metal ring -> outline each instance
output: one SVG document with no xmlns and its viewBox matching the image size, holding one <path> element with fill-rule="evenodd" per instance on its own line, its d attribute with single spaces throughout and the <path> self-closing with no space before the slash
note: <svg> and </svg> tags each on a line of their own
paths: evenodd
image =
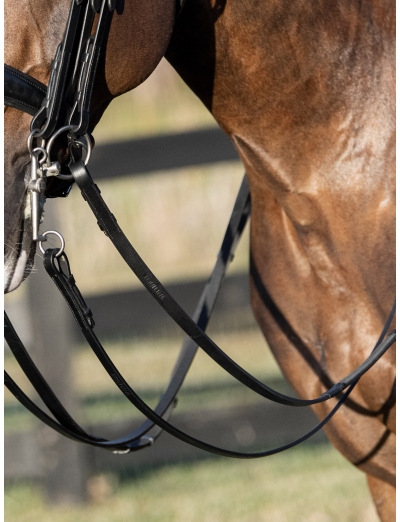
<svg viewBox="0 0 400 522">
<path fill-rule="evenodd" d="M 64 132 L 73 131 L 77 126 L 68 125 L 60 128 L 52 135 L 48 142 L 46 147 L 47 155 L 47 165 L 50 166 L 50 152 L 54 142 L 57 137 Z M 90 160 L 93 147 L 92 146 L 92 141 L 89 133 L 85 133 L 84 136 L 86 140 L 87 146 L 86 146 L 81 142 L 78 143 L 85 148 L 87 152 L 84 163 L 86 167 Z M 34 133 L 31 133 L 28 139 L 28 149 L 29 147 L 29 139 L 32 140 L 31 136 Z M 79 140 L 75 140 L 76 142 Z M 30 145 L 31 148 L 31 142 Z"/>
<path fill-rule="evenodd" d="M 126 448 L 128 449 L 114 450 L 111 452 L 114 454 L 127 454 L 131 451 L 130 448 Z"/>
<path fill-rule="evenodd" d="M 42 236 L 41 237 L 47 238 L 48 233 L 49 234 L 53 234 L 59 237 L 59 238 L 61 242 L 61 246 L 55 257 L 59 257 L 63 254 L 65 246 L 65 242 L 63 237 L 59 232 L 51 230 L 49 230 L 40 235 Z M 41 239 L 43 240 L 38 241 L 40 250 L 43 254 L 45 254 L 45 250 L 42 246 L 42 242 L 43 242 L 47 239 Z"/>
<path fill-rule="evenodd" d="M 47 165 L 50 166 L 50 152 L 54 142 L 57 137 L 64 132 L 70 131 L 77 127 L 70 125 L 59 128 L 53 135 L 52 135 L 47 144 L 46 149 L 48 156 L 48 161 Z"/>
<path fill-rule="evenodd" d="M 90 134 L 89 133 L 85 133 L 85 135 L 84 135 L 86 139 L 87 147 L 85 147 L 87 152 L 84 163 L 85 165 L 86 166 L 87 166 L 90 160 L 93 148 L 92 143 L 92 139 Z"/>
<path fill-rule="evenodd" d="M 91 156 L 93 148 L 92 144 L 92 140 L 90 134 L 85 132 L 84 136 L 86 141 L 86 145 L 83 141 L 76 140 L 73 142 L 76 146 L 77 145 L 86 149 L 86 156 L 84 161 L 84 165 L 87 166 L 89 163 Z"/>
</svg>

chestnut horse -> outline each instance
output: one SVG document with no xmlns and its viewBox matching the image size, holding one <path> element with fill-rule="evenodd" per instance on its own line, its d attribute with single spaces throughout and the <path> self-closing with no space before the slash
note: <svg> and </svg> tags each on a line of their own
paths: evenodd
<svg viewBox="0 0 400 522">
<path fill-rule="evenodd" d="M 112 24 L 105 59 L 97 77 L 91 111 L 92 130 L 113 98 L 143 83 L 164 55 L 209 110 L 234 143 L 248 173 L 252 203 L 251 246 L 251 298 L 255 316 L 285 376 L 301 397 L 311 399 L 355 368 L 368 356 L 378 337 L 389 312 L 395 291 L 395 106 L 395 3 L 382 0 L 291 0 L 187 0 L 178 18 L 176 0 L 119 0 Z M 331 443 L 365 474 L 379 515 L 384 522 L 395 520 L 395 412 L 394 401 L 395 355 L 393 347 L 359 382 L 350 399 L 325 428 Z M 26 143 L 31 117 L 8 107 L 5 113 L 5 192 L 6 292 L 15 289 L 31 270 L 35 248 L 30 239 L 30 210 L 26 192 L 29 175 L 29 156 Z M 63 35 L 71 0 L 6 0 L 5 5 L 5 62 L 47 84 L 53 54 Z M 331 406 L 325 403 L 312 407 L 321 419 Z"/>
</svg>

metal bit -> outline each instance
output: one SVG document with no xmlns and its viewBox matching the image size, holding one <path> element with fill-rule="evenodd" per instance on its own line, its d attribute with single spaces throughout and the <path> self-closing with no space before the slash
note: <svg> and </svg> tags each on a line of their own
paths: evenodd
<svg viewBox="0 0 400 522">
<path fill-rule="evenodd" d="M 28 189 L 30 193 L 31 203 L 32 238 L 33 241 L 42 241 L 46 239 L 39 235 L 40 213 L 40 195 L 44 193 L 46 186 L 45 179 L 40 174 L 41 170 L 41 166 L 39 162 L 39 152 L 33 151 L 31 155 L 31 181 L 29 184 Z"/>
</svg>

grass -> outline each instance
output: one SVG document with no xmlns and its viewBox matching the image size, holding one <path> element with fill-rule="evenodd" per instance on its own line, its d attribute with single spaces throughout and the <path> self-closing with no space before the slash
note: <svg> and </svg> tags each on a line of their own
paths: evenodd
<svg viewBox="0 0 400 522">
<path fill-rule="evenodd" d="M 368 496 L 365 477 L 348 463 L 332 447 L 323 445 L 300 448 L 264 460 L 244 461 L 225 459 L 215 459 L 153 469 L 119 482 L 115 476 L 107 475 L 94 477 L 88 486 L 91 500 L 89 505 L 59 508 L 46 505 L 40 487 L 22 483 L 5 489 L 5 522 L 124 522 L 337 522 L 379 522 Z"/>
</svg>

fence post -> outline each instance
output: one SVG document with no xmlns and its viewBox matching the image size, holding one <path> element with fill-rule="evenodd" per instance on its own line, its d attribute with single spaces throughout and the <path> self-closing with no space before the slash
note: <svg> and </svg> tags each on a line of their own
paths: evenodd
<svg viewBox="0 0 400 522">
<path fill-rule="evenodd" d="M 38 253 L 35 266 L 37 270 L 27 280 L 29 306 L 31 315 L 32 333 L 32 350 L 34 358 L 49 384 L 66 409 L 76 418 L 78 411 L 78 404 L 73 392 L 73 381 L 71 369 L 72 357 L 72 348 L 70 330 L 69 311 L 66 304 L 44 269 Z M 86 500 L 86 462 L 84 449 L 81 445 L 62 436 L 44 424 L 37 429 L 38 444 L 45 492 L 48 502 L 54 504 L 72 504 L 81 503 Z M 58 220 L 53 201 L 46 202 L 45 229 L 57 229 Z"/>
</svg>

